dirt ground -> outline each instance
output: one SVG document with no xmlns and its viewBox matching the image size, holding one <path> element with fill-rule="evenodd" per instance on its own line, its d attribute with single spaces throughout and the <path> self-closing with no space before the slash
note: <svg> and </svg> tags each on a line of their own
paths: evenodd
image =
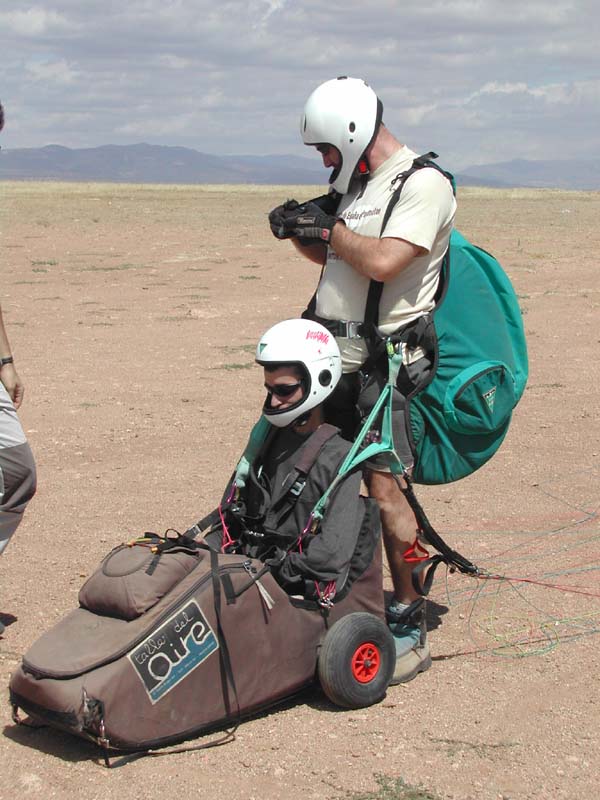
<svg viewBox="0 0 600 800">
<path fill-rule="evenodd" d="M 419 487 L 418 494 L 431 520 L 451 545 L 480 566 L 510 580 L 484 582 L 438 571 L 429 604 L 433 668 L 409 684 L 391 688 L 382 704 L 357 712 L 334 709 L 317 687 L 274 711 L 242 724 L 233 744 L 161 758 L 123 759 L 110 771 L 101 766 L 94 746 L 57 732 L 19 728 L 12 723 L 7 688 L 10 675 L 31 643 L 77 604 L 78 588 L 109 548 L 146 530 L 184 529 L 214 506 L 262 403 L 262 376 L 253 362 L 254 343 L 269 324 L 300 313 L 318 277 L 317 269 L 295 255 L 290 244 L 274 241 L 266 224 L 266 211 L 288 196 L 307 197 L 311 188 L 174 187 L 0 183 L 1 302 L 26 396 L 20 415 L 38 462 L 39 490 L 0 565 L 0 617 L 7 627 L 0 641 L 0 796 L 35 798 L 219 798 L 223 800 L 381 796 L 377 776 L 399 777 L 423 791 L 410 796 L 465 800 L 595 800 L 599 797 L 600 533 L 598 518 L 600 447 L 598 416 L 600 301 L 598 270 L 600 193 L 465 189 L 459 195 L 458 229 L 501 259 L 521 299 L 529 345 L 530 381 L 504 445 L 492 461 L 472 477 L 444 487 Z"/>
</svg>

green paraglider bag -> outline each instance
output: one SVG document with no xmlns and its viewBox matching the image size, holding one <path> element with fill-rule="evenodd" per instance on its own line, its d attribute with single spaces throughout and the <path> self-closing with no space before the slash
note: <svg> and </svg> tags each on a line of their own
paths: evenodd
<svg viewBox="0 0 600 800">
<path fill-rule="evenodd" d="M 406 425 L 414 458 L 413 481 L 424 484 L 445 484 L 467 476 L 487 462 L 500 446 L 508 430 L 513 410 L 524 391 L 528 374 L 527 350 L 521 311 L 511 282 L 496 258 L 473 244 L 457 231 L 453 231 L 442 267 L 436 305 L 428 318 L 421 318 L 413 330 L 402 330 L 391 336 L 391 340 L 410 341 L 410 347 L 422 346 L 432 360 L 432 368 L 426 382 L 407 395 L 405 407 Z M 443 174 L 455 189 L 454 177 L 434 163 L 435 153 L 428 153 L 415 159 L 410 169 L 396 177 L 395 189 L 384 215 L 382 233 L 400 196 L 403 186 L 412 174 L 424 168 L 434 168 Z M 379 302 L 383 284 L 371 280 L 364 321 L 377 332 Z"/>
<path fill-rule="evenodd" d="M 408 398 L 407 408 L 409 433 L 415 457 L 414 481 L 426 484 L 443 484 L 462 478 L 479 468 L 496 452 L 506 435 L 514 408 L 522 395 L 527 381 L 528 368 L 527 351 L 521 313 L 513 287 L 497 260 L 490 254 L 472 244 L 455 230 L 452 234 L 442 273 L 442 293 L 433 312 L 434 346 L 432 377 L 428 384 Z"/>
</svg>

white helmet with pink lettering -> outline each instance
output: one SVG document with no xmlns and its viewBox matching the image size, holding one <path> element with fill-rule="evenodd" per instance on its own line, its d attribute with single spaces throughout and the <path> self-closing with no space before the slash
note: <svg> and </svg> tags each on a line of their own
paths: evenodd
<svg viewBox="0 0 600 800">
<path fill-rule="evenodd" d="M 279 427 L 285 427 L 326 400 L 337 386 L 342 374 L 340 351 L 333 335 L 319 323 L 304 319 L 291 319 L 279 323 L 270 328 L 261 338 L 256 348 L 256 362 L 269 370 L 290 365 L 298 369 L 303 390 L 301 399 L 291 406 L 271 407 L 271 393 L 268 394 L 262 411 L 272 425 Z"/>
</svg>

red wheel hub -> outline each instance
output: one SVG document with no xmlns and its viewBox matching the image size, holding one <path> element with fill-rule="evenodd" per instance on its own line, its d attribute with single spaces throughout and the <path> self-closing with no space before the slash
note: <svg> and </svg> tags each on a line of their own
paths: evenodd
<svg viewBox="0 0 600 800">
<path fill-rule="evenodd" d="M 363 643 L 357 648 L 352 657 L 351 663 L 352 675 L 359 683 L 364 684 L 368 683 L 374 679 L 379 671 L 381 662 L 381 654 L 379 648 L 372 643 Z"/>
</svg>

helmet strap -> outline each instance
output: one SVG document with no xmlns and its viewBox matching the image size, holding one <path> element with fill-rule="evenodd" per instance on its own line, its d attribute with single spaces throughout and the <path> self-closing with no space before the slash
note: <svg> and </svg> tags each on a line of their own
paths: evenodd
<svg viewBox="0 0 600 800">
<path fill-rule="evenodd" d="M 377 106 L 376 119 L 372 136 L 367 147 L 359 160 L 355 169 L 355 176 L 357 177 L 366 179 L 370 173 L 370 167 L 367 156 L 367 152 L 376 138 L 380 127 L 382 123 L 383 109 L 383 105 L 378 97 L 377 102 Z"/>
</svg>

